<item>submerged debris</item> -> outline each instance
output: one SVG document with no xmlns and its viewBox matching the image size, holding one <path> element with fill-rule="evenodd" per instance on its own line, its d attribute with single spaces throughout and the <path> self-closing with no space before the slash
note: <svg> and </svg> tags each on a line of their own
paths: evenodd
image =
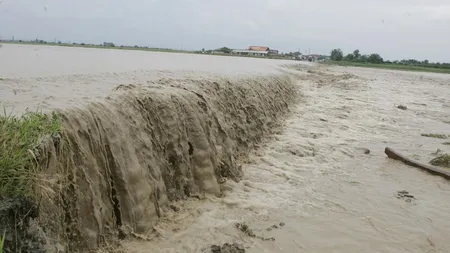
<svg viewBox="0 0 450 253">
<path fill-rule="evenodd" d="M 181 211 L 179 210 L 181 209 L 177 206 L 173 204 L 170 204 L 169 207 L 175 212 Z"/>
<path fill-rule="evenodd" d="M 416 198 L 407 191 L 403 190 L 401 191 L 397 191 L 396 196 L 399 199 L 403 199 L 407 202 L 411 202 L 411 201 Z"/>
<path fill-rule="evenodd" d="M 250 229 L 248 225 L 244 223 L 237 223 L 235 224 L 236 228 L 237 228 L 247 235 L 251 237 L 256 237 L 255 233 Z"/>
<path fill-rule="evenodd" d="M 277 224 L 275 224 L 265 230 L 270 231 L 273 229 L 277 229 L 282 227 L 286 225 L 285 224 L 284 222 L 280 222 L 277 226 Z"/>
<path fill-rule="evenodd" d="M 227 243 L 225 243 L 222 247 L 218 245 L 212 245 L 210 248 L 210 252 L 213 253 L 245 253 L 245 249 L 242 245 L 235 243 L 231 244 Z"/>
<path fill-rule="evenodd" d="M 247 224 L 243 223 L 237 223 L 235 224 L 236 228 L 237 228 L 247 235 L 251 237 L 257 238 L 266 241 L 275 241 L 275 238 L 273 237 L 268 238 L 260 236 L 257 236 L 253 231 Z M 276 226 L 277 228 L 277 225 L 273 225 L 272 227 Z"/>
<path fill-rule="evenodd" d="M 370 154 L 371 150 L 370 152 L 370 149 L 364 148 L 355 148 L 359 151 L 360 151 L 365 154 Z"/>
<path fill-rule="evenodd" d="M 430 161 L 430 165 L 431 164 L 435 166 L 445 167 L 450 168 L 450 155 L 448 154 L 442 154 L 438 156 Z"/>
<path fill-rule="evenodd" d="M 421 136 L 426 137 L 434 138 L 443 139 L 447 139 L 448 137 L 447 135 L 443 134 L 421 134 Z"/>
</svg>

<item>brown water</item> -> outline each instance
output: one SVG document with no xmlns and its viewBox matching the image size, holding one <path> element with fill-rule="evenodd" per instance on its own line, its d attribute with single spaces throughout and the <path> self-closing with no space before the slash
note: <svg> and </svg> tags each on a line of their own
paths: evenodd
<svg viewBox="0 0 450 253">
<path fill-rule="evenodd" d="M 227 242 L 243 243 L 249 252 L 356 252 L 448 252 L 450 245 L 448 234 L 450 230 L 450 185 L 448 181 L 388 159 L 383 152 L 386 145 L 426 163 L 437 149 L 450 152 L 449 147 L 442 145 L 443 140 L 421 137 L 421 133 L 450 133 L 449 115 L 450 97 L 449 75 L 401 72 L 351 68 L 334 68 L 327 70 L 319 68 L 322 73 L 305 75 L 297 85 L 303 94 L 303 99 L 280 133 L 254 153 L 243 169 L 246 175 L 241 183 L 228 183 L 226 197 L 222 199 L 212 198 L 201 203 L 197 201 L 179 203 L 184 211 L 170 215 L 156 227 L 162 239 L 147 243 L 138 241 L 126 243 L 125 248 L 130 252 L 145 252 L 150 248 L 155 252 L 199 252 L 210 244 L 221 244 Z M 276 241 L 266 241 L 250 238 L 234 227 L 234 222 L 245 222 L 259 235 L 269 238 L 274 237 Z M 407 191 L 415 197 L 410 200 L 396 198 L 397 191 Z M 265 229 L 284 221 L 285 226 L 269 231 Z M 399 103 L 409 107 L 406 111 L 395 108 Z M 368 148 L 372 152 L 367 155 L 360 148 Z"/>
<path fill-rule="evenodd" d="M 450 184 L 445 180 L 386 158 L 383 151 L 388 146 L 420 161 L 429 162 L 437 148 L 450 153 L 450 147 L 442 144 L 445 140 L 422 137 L 421 133 L 437 133 L 450 134 L 450 75 L 417 73 L 354 68 L 328 68 L 315 65 L 309 74 L 304 67 L 296 66 L 296 86 L 302 95 L 285 124 L 246 159 L 242 167 L 244 178 L 239 183 L 229 180 L 220 185 L 223 197 L 208 196 L 204 199 L 191 198 L 172 203 L 181 210 L 164 212 L 158 223 L 147 232 L 143 231 L 122 242 L 122 251 L 129 252 L 201 252 L 212 244 L 235 242 L 243 244 L 249 252 L 356 252 L 448 252 L 450 244 L 447 238 L 450 231 Z M 178 77 L 189 75 L 193 78 L 212 78 L 217 74 L 233 76 L 233 69 L 240 73 L 256 75 L 270 73 L 283 62 L 265 60 L 185 55 L 160 56 L 169 58 L 186 59 L 185 67 L 172 69 L 163 63 L 151 65 L 167 67 L 168 71 L 148 69 L 142 73 L 131 68 L 122 73 L 120 69 L 126 65 L 143 66 L 134 61 L 140 52 L 94 50 L 94 55 L 122 55 L 109 68 L 103 66 L 93 72 L 94 63 L 76 78 L 55 89 L 62 94 L 48 108 L 61 105 L 66 100 L 74 106 L 81 97 L 88 101 L 97 96 L 102 99 L 111 88 L 123 81 L 140 83 L 163 73 Z M 50 63 L 48 82 L 41 82 L 45 89 L 40 90 L 41 85 L 30 86 L 32 82 L 41 80 L 36 69 L 46 69 L 45 64 L 29 64 L 30 77 L 20 77 L 25 72 L 14 69 L 7 73 L 2 67 L 1 99 L 11 104 L 21 101 L 32 107 L 44 97 L 48 89 L 58 85 L 58 80 L 64 80 L 63 75 L 55 74 L 59 65 Z M 71 115 L 75 134 L 80 129 L 93 129 L 97 118 L 102 122 L 110 122 L 93 141 L 81 140 L 84 152 L 103 139 L 102 133 L 108 133 L 118 149 L 114 156 L 120 156 L 124 163 L 130 162 L 133 167 L 146 162 L 134 158 L 131 145 L 135 139 L 127 140 L 125 123 L 117 123 L 118 131 L 113 131 L 114 121 L 95 106 L 86 111 Z M 236 222 L 247 223 L 257 236 L 276 239 L 266 241 L 246 235 L 234 227 Z M 27 91 L 13 97 L 2 92 L 14 87 L 10 79 Z M 111 106 L 111 113 L 125 119 L 127 109 Z M 71 85 L 92 75 L 94 79 L 75 89 Z M 407 190 L 414 198 L 398 199 L 396 193 Z M 138 203 L 140 213 L 153 213 L 149 220 L 155 218 L 154 210 L 146 211 L 144 203 Z M 73 76 L 76 71 L 83 72 L 80 64 L 78 68 L 67 68 L 65 74 Z M 177 102 L 192 97 L 177 92 L 173 94 Z M 158 99 L 173 93 L 161 92 L 157 89 L 153 91 Z M 136 125 L 135 133 L 146 133 L 147 126 Z M 130 196 L 144 198 L 146 184 L 137 196 L 127 192 Z M 100 74 L 103 70 L 116 73 L 116 77 Z M 54 55 L 85 49 L 58 49 L 64 51 Z M 396 108 L 401 103 L 409 108 L 405 111 Z M 266 230 L 270 227 L 282 222 L 286 225 Z M 139 173 L 133 173 L 130 178 L 137 181 Z M 99 57 L 92 56 L 92 62 L 100 63 Z M 101 85 L 96 83 L 103 78 L 108 81 Z M 363 147 L 371 150 L 370 154 L 364 154 Z M 203 63 L 189 64 L 201 58 Z M 201 74 L 196 75 L 195 65 Z M 181 146 L 186 154 L 188 147 Z M 124 142 L 127 148 L 120 150 Z M 133 159 L 126 160 L 128 153 Z M 217 150 L 221 155 L 228 153 Z M 78 132 L 80 138 L 86 135 Z M 168 138 L 176 138 L 168 133 Z"/>
<path fill-rule="evenodd" d="M 218 75 L 225 76 L 233 76 L 270 74 L 277 73 L 278 66 L 291 62 L 289 61 L 213 56 L 190 54 L 166 53 L 123 50 L 78 48 L 47 46 L 37 46 L 4 44 L 0 51 L 0 104 L 17 113 L 23 112 L 27 109 L 34 110 L 38 108 L 46 111 L 56 108 L 66 108 L 79 107 L 86 104 L 90 101 L 100 101 L 110 94 L 111 90 L 117 86 L 127 84 L 141 85 L 163 78 L 187 78 L 191 79 L 206 78 L 214 78 Z"/>
</svg>

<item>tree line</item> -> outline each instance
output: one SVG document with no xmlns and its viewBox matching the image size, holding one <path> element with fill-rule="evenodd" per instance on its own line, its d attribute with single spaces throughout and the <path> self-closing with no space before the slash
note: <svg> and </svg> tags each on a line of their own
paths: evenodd
<svg viewBox="0 0 450 253">
<path fill-rule="evenodd" d="M 334 61 L 341 61 L 362 63 L 383 64 L 411 65 L 416 66 L 434 68 L 450 69 L 450 63 L 431 62 L 427 60 L 420 61 L 415 59 L 408 59 L 389 61 L 390 60 L 385 61 L 378 53 L 366 54 L 361 54 L 359 50 L 357 49 L 350 53 L 344 56 L 344 54 L 342 50 L 338 48 L 331 51 L 330 59 Z"/>
</svg>

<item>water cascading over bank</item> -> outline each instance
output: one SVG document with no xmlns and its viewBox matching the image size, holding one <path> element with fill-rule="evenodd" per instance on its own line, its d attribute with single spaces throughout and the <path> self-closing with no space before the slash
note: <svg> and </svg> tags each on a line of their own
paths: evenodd
<svg viewBox="0 0 450 253">
<path fill-rule="evenodd" d="M 115 96 L 98 103 L 92 103 L 84 108 L 58 112 L 63 122 L 61 137 L 57 142 L 53 139 L 44 145 L 40 161 L 42 174 L 46 177 L 46 186 L 36 190 L 40 204 L 39 225 L 46 228 L 47 243 L 53 245 L 57 242 L 70 251 L 85 249 L 94 249 L 106 243 L 112 238 L 121 237 L 126 229 L 139 233 L 149 231 L 167 209 L 169 202 L 204 194 L 221 195 L 219 184 L 225 180 L 238 180 L 243 175 L 238 162 L 276 126 L 280 124 L 283 117 L 297 98 L 297 94 L 294 79 L 286 74 L 245 79 L 187 80 L 168 79 L 156 81 L 145 86 L 118 86 Z"/>
</svg>

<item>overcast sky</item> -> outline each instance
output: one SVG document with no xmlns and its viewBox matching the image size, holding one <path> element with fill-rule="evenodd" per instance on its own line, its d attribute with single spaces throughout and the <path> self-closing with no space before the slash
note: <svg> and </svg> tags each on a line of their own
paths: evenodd
<svg viewBox="0 0 450 253">
<path fill-rule="evenodd" d="M 111 40 L 117 44 L 134 44 L 159 47 L 191 49 L 214 48 L 225 46 L 233 48 L 245 48 L 251 45 L 266 45 L 284 52 L 301 50 L 304 54 L 310 47 L 311 53 L 328 54 L 332 48 L 340 47 L 346 53 L 358 48 L 363 53 L 378 52 L 386 59 L 416 58 L 450 62 L 450 0 L 318 0 L 312 1 L 298 0 L 56 0 L 0 0 L 0 36 L 6 38 L 58 40 L 75 42 L 98 43 Z"/>
</svg>

